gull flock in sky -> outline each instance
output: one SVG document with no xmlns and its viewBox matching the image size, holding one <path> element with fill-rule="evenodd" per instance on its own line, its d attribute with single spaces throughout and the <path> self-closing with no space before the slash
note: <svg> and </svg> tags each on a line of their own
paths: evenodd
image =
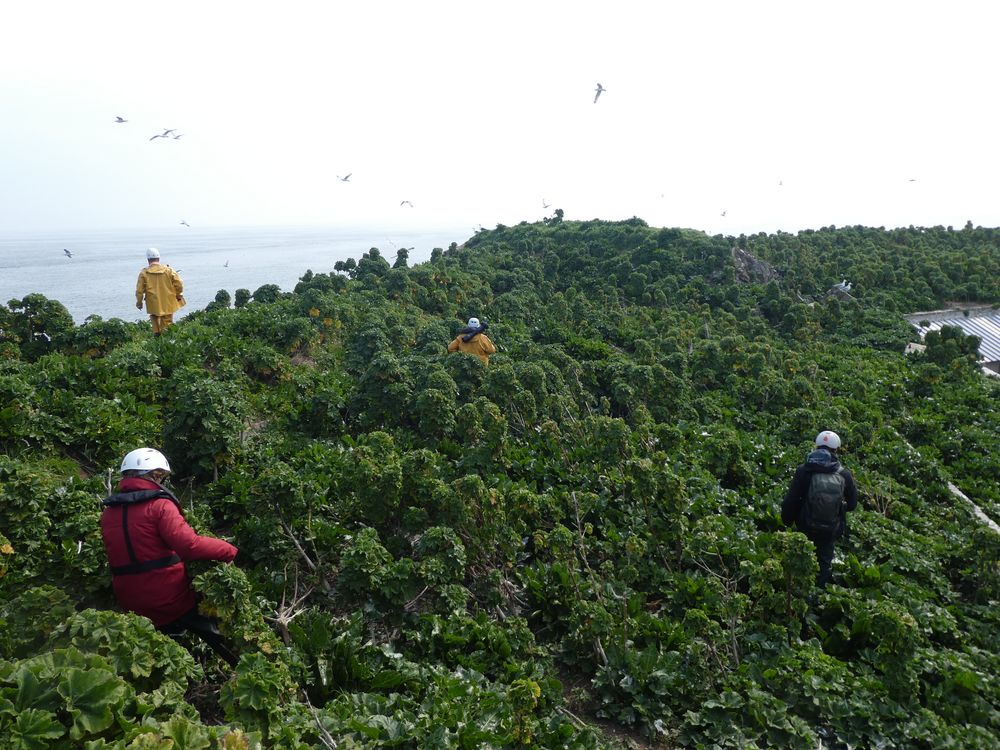
<svg viewBox="0 0 1000 750">
<path fill-rule="evenodd" d="M 0 186 L 0 230 L 173 226 L 180 215 L 199 227 L 260 225 L 462 226 L 535 221 L 558 206 L 568 219 L 643 219 L 655 226 L 679 226 L 729 234 L 859 224 L 874 226 L 1000 224 L 1000 199 L 993 176 L 1000 169 L 999 100 L 993 96 L 994 30 L 1000 26 L 1000 5 L 962 0 L 943 5 L 918 2 L 845 0 L 834 7 L 783 0 L 698 4 L 553 0 L 543 4 L 514 1 L 498 6 L 456 2 L 345 4 L 304 1 L 280 9 L 256 0 L 175 1 L 171 8 L 198 12 L 161 14 L 149 6 L 117 0 L 93 6 L 57 0 L 12 4 L 4 20 L 11 33 L 0 47 L 0 159 L 6 178 Z"/>
</svg>

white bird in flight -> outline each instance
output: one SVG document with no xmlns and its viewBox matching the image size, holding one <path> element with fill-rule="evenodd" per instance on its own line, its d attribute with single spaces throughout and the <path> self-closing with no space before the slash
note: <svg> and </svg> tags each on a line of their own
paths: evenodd
<svg viewBox="0 0 1000 750">
<path fill-rule="evenodd" d="M 119 124 L 129 122 L 124 118 L 120 116 L 116 116 L 116 118 L 115 123 Z"/>
<path fill-rule="evenodd" d="M 549 206 L 550 208 L 550 204 L 546 203 L 545 199 L 543 198 L 542 202 L 543 208 L 547 209 Z"/>
<path fill-rule="evenodd" d="M 407 205 L 413 208 L 413 204 L 409 201 L 408 200 L 405 200 L 401 201 L 400 206 Z"/>
<path fill-rule="evenodd" d="M 164 129 L 164 133 L 152 136 L 149 140 L 153 140 L 157 138 L 168 138 L 171 133 L 175 132 L 176 129 Z"/>
<path fill-rule="evenodd" d="M 67 249 L 64 248 L 63 251 L 66 256 L 70 258 L 72 258 L 73 257 L 71 252 Z"/>
<path fill-rule="evenodd" d="M 597 87 L 595 91 L 594 103 L 596 103 L 601 94 L 606 90 L 600 83 L 597 83 Z"/>
<path fill-rule="evenodd" d="M 188 222 L 185 221 L 187 220 L 182 220 L 179 222 L 181 226 L 182 225 L 187 227 L 190 228 L 190 226 Z"/>
<path fill-rule="evenodd" d="M 337 174 L 337 178 L 341 181 L 345 182 L 349 181 L 349 180 L 353 173 L 348 173 L 347 175 L 342 177 L 338 175 Z"/>
</svg>

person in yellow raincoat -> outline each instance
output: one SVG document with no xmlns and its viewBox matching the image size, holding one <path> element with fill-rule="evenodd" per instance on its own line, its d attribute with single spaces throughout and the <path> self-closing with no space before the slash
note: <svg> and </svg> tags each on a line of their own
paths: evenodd
<svg viewBox="0 0 1000 750">
<path fill-rule="evenodd" d="M 183 282 L 177 272 L 168 266 L 160 263 L 160 252 L 155 248 L 149 248 L 146 253 L 148 266 L 139 273 L 136 288 L 136 307 L 141 310 L 144 298 L 152 326 L 154 335 L 159 336 L 173 321 L 173 313 L 186 304 L 183 295 Z"/>
<path fill-rule="evenodd" d="M 486 321 L 481 322 L 474 317 L 469 319 L 466 328 L 459 332 L 459 335 L 448 345 L 448 352 L 452 353 L 458 351 L 478 356 L 484 364 L 488 364 L 489 356 L 497 351 L 495 346 L 485 334 L 487 327 Z"/>
</svg>

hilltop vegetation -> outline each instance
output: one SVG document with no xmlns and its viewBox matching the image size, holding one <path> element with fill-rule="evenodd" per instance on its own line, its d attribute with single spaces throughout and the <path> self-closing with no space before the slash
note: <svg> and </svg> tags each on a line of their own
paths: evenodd
<svg viewBox="0 0 1000 750">
<path fill-rule="evenodd" d="M 957 300 L 1000 303 L 1000 231 L 981 229 L 844 229 L 732 238 L 626 222 L 567 222 L 559 211 L 543 223 L 484 231 L 412 268 L 402 252 L 393 265 L 374 249 L 333 269 L 306 272 L 292 293 L 270 286 L 227 293 L 154 339 L 147 325 L 92 319 L 76 327 L 59 303 L 34 294 L 0 308 L 0 732 L 14 748 L 607 747 L 618 743 L 690 748 L 986 748 L 1000 735 L 1000 539 L 946 490 L 952 481 L 1000 522 L 1000 387 L 976 369 L 976 341 L 948 328 L 913 358 L 901 354 L 912 333 L 900 314 Z M 243 658 L 232 674 L 193 641 L 190 654 L 137 616 L 116 614 L 98 526 L 101 504 L 122 454 L 144 444 L 167 452 L 188 518 L 200 532 L 226 536 L 242 550 L 236 566 L 191 565 L 207 611 L 218 614 Z M 835 584 L 820 593 L 811 543 L 781 525 L 778 508 L 789 479 L 819 429 L 836 429 L 863 496 L 835 565 Z M 486 319 L 499 350 L 486 367 L 475 357 L 444 352 L 469 315 Z M 844 277 L 853 283 L 850 296 L 825 293 Z"/>
</svg>

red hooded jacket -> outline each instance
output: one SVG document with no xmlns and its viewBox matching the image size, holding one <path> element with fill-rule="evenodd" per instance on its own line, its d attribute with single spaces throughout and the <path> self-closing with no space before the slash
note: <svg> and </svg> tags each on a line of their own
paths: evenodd
<svg viewBox="0 0 1000 750">
<path fill-rule="evenodd" d="M 151 480 L 127 476 L 119 483 L 119 492 L 104 500 L 105 507 L 101 519 L 101 531 L 113 577 L 113 587 L 119 604 L 124 608 L 148 618 L 157 626 L 165 625 L 177 619 L 196 606 L 195 592 L 190 587 L 183 560 L 214 560 L 229 562 L 236 558 L 237 548 L 223 540 L 198 535 L 186 522 L 179 503 L 173 495 Z"/>
</svg>

